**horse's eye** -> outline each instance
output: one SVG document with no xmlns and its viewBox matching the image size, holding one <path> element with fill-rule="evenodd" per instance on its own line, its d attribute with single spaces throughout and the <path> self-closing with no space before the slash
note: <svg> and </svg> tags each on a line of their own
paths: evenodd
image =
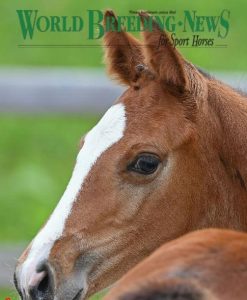
<svg viewBox="0 0 247 300">
<path fill-rule="evenodd" d="M 143 155 L 139 155 L 128 167 L 128 171 L 129 170 L 142 174 L 147 175 L 154 173 L 157 169 L 159 165 L 160 161 L 160 160 L 156 155 L 152 154 L 141 154 Z"/>
</svg>

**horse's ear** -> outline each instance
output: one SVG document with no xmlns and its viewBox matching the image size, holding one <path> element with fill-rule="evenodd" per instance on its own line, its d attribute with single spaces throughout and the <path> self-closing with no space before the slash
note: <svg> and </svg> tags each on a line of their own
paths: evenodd
<svg viewBox="0 0 247 300">
<path fill-rule="evenodd" d="M 104 17 L 104 23 L 105 29 L 109 29 L 107 25 L 111 24 L 116 31 L 106 31 L 104 37 L 105 54 L 105 58 L 107 65 L 109 74 L 113 76 L 117 79 L 123 84 L 132 85 L 137 81 L 138 77 L 138 68 L 135 66 L 142 64 L 144 60 L 143 55 L 141 49 L 141 45 L 139 41 L 132 36 L 127 33 L 123 31 L 118 31 L 118 23 L 117 19 L 115 15 L 111 10 L 106 10 Z"/>
<path fill-rule="evenodd" d="M 147 27 L 147 24 L 152 25 L 152 31 L 144 30 L 143 33 L 145 48 L 145 57 L 147 64 L 151 66 L 161 81 L 170 86 L 174 89 L 175 87 L 181 93 L 188 89 L 188 79 L 186 78 L 185 67 L 185 61 L 177 50 L 173 46 L 169 37 L 167 33 L 161 29 L 158 23 L 148 14 L 144 12 L 139 13 L 144 29 Z"/>
</svg>

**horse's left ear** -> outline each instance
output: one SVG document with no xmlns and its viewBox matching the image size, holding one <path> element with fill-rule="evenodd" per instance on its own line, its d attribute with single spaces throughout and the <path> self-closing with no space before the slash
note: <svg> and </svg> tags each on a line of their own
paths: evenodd
<svg viewBox="0 0 247 300">
<path fill-rule="evenodd" d="M 151 23 L 152 27 L 152 31 L 145 30 L 143 33 L 145 48 L 146 53 L 145 54 L 146 63 L 152 67 L 154 72 L 155 72 L 160 80 L 169 87 L 170 86 L 172 90 L 176 89 L 178 92 L 182 93 L 189 89 L 188 84 L 188 78 L 186 77 L 185 66 L 186 62 L 181 55 L 172 44 L 170 39 L 166 32 L 162 30 L 157 22 L 148 14 L 144 12 L 140 12 L 139 14 L 144 27 Z"/>
<path fill-rule="evenodd" d="M 129 85 L 133 85 L 137 80 L 139 75 L 137 66 L 143 64 L 144 58 L 141 49 L 141 45 L 139 41 L 132 36 L 127 33 L 123 31 L 118 31 L 119 29 L 118 22 L 116 17 L 112 11 L 106 10 L 104 17 L 104 22 L 105 30 L 109 24 L 113 27 L 113 31 L 106 31 L 104 36 L 105 56 L 105 61 L 106 59 L 109 74 L 112 75 L 122 83 Z"/>
</svg>

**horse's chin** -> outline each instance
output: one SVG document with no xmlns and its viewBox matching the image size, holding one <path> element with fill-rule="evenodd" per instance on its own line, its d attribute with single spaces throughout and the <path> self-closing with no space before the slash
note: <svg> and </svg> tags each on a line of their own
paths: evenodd
<svg viewBox="0 0 247 300">
<path fill-rule="evenodd" d="M 63 284 L 58 287 L 54 294 L 54 298 L 51 300 L 65 300 L 63 299 L 70 300 L 81 300 L 88 299 L 88 289 L 87 285 L 85 285 L 73 282 L 73 281 L 68 280 Z"/>
<path fill-rule="evenodd" d="M 88 299 L 87 293 L 85 292 L 83 288 L 80 289 L 76 291 L 74 289 L 70 290 L 69 289 L 59 288 L 59 289 L 58 293 L 55 293 L 54 297 L 48 300 L 65 300 L 63 299 L 70 300 L 81 300 Z"/>
</svg>

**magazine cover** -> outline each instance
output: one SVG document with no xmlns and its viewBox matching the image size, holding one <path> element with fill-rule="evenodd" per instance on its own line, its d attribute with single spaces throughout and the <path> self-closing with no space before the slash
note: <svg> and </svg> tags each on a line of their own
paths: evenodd
<svg viewBox="0 0 247 300">
<path fill-rule="evenodd" d="M 166 0 L 86 1 L 79 0 L 25 1 L 8 0 L 0 3 L 1 34 L 0 61 L 0 300 L 81 300 L 85 299 L 126 300 L 246 300 L 247 264 L 247 149 L 247 59 L 246 18 L 247 2 L 243 0 L 227 1 Z"/>
</svg>

